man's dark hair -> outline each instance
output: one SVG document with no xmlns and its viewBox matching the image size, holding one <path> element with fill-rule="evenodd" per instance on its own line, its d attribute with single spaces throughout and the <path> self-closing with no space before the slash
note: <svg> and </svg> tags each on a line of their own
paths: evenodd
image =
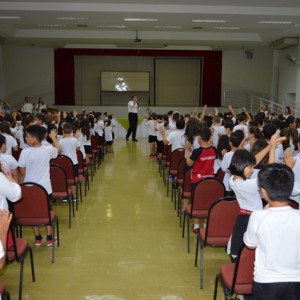
<svg viewBox="0 0 300 300">
<path fill-rule="evenodd" d="M 246 121 L 246 116 L 244 114 L 240 114 L 242 115 L 239 115 L 237 119 L 238 120 L 238 124 L 239 123 Z"/>
<path fill-rule="evenodd" d="M 30 135 L 34 137 L 40 142 L 45 138 L 46 132 L 46 128 L 42 126 L 38 125 L 31 125 L 26 128 L 26 132 Z"/>
<path fill-rule="evenodd" d="M 71 134 L 73 131 L 73 127 L 71 123 L 66 122 L 65 124 L 64 122 L 63 129 L 62 127 L 64 133 L 67 134 Z"/>
<path fill-rule="evenodd" d="M 269 164 L 262 168 L 258 174 L 258 183 L 259 187 L 264 189 L 268 195 L 271 201 L 288 201 L 293 189 L 294 183 L 294 174 L 292 170 L 287 166 L 283 164 L 273 163 L 274 164 Z"/>
<path fill-rule="evenodd" d="M 199 130 L 198 134 L 201 138 L 203 141 L 208 142 L 210 140 L 211 134 L 211 130 L 207 127 L 201 127 Z"/>
<path fill-rule="evenodd" d="M 244 132 L 241 130 L 237 130 L 234 132 L 232 132 L 230 136 L 230 140 L 231 144 L 235 147 L 239 147 L 239 146 L 244 138 Z"/>
<path fill-rule="evenodd" d="M 265 125 L 263 128 L 263 133 L 265 138 L 267 139 L 271 139 L 272 135 L 274 135 L 276 132 L 276 128 L 274 124 L 268 124 L 270 123 L 266 124 Z"/>
<path fill-rule="evenodd" d="M 176 113 L 173 113 L 172 117 L 174 121 L 178 121 L 176 120 L 180 119 L 180 115 L 177 111 Z"/>
<path fill-rule="evenodd" d="M 249 166 L 255 166 L 256 162 L 256 159 L 254 155 L 248 151 L 244 149 L 240 149 L 235 151 L 231 161 L 231 163 L 229 167 L 229 170 L 232 175 L 239 176 L 245 179 L 246 179 L 244 175 L 244 169 Z"/>
<path fill-rule="evenodd" d="M 176 128 L 179 129 L 184 129 L 185 125 L 185 124 L 184 120 L 180 119 L 179 119 L 177 120 L 176 121 Z"/>
</svg>

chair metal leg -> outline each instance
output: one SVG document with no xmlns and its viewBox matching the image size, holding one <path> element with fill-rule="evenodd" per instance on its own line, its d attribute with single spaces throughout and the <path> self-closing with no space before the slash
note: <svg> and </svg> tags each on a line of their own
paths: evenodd
<svg viewBox="0 0 300 300">
<path fill-rule="evenodd" d="M 19 283 L 19 298 L 17 299 L 22 300 L 22 294 L 23 282 L 23 278 L 24 262 L 24 257 L 21 257 L 20 260 L 20 268 Z"/>
<path fill-rule="evenodd" d="M 190 218 L 188 214 L 187 215 L 187 252 L 190 253 Z"/>
<path fill-rule="evenodd" d="M 183 215 L 182 232 L 182 238 L 184 238 L 185 226 L 186 212 L 184 212 Z"/>
<path fill-rule="evenodd" d="M 203 284 L 204 278 L 203 280 L 204 268 L 204 262 L 203 258 L 204 252 L 204 246 L 202 242 L 200 240 L 200 289 L 203 289 Z"/>
<path fill-rule="evenodd" d="M 55 242 L 54 244 L 55 235 L 54 237 L 55 229 L 55 221 L 53 225 L 52 223 L 51 229 L 52 239 L 52 255 L 51 262 L 54 263 L 54 248 Z"/>
<path fill-rule="evenodd" d="M 213 300 L 217 300 L 217 296 L 218 286 L 219 276 L 217 273 L 215 280 L 214 296 Z"/>
<path fill-rule="evenodd" d="M 68 199 L 69 209 L 69 230 L 71 227 L 71 209 L 72 211 L 71 207 L 73 206 L 73 214 L 74 212 L 74 205 L 72 199 L 72 195 L 70 198 L 70 195 Z"/>
<path fill-rule="evenodd" d="M 57 216 L 56 218 L 56 228 L 58 241 L 57 242 L 57 246 L 60 246 L 60 242 L 59 227 L 59 220 Z"/>
<path fill-rule="evenodd" d="M 31 266 L 32 277 L 32 281 L 35 282 L 35 274 L 34 265 L 33 254 L 32 249 L 33 248 L 29 247 L 30 260 Z"/>
<path fill-rule="evenodd" d="M 170 183 L 169 176 L 167 176 L 166 181 L 167 195 L 168 198 L 169 196 L 169 187 Z"/>
<path fill-rule="evenodd" d="M 198 255 L 199 243 L 200 243 L 199 239 L 199 235 L 197 235 L 197 240 L 195 252 L 195 259 L 194 266 L 197 267 Z"/>
</svg>

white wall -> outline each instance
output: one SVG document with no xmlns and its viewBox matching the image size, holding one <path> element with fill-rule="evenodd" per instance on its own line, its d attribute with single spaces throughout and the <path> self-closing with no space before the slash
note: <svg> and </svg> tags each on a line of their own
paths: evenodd
<svg viewBox="0 0 300 300">
<path fill-rule="evenodd" d="M 245 90 L 257 92 L 262 93 L 270 93 L 271 88 L 272 70 L 272 51 L 268 49 L 261 50 L 257 50 L 253 51 L 253 59 L 248 59 L 245 54 L 244 50 L 227 50 L 223 51 L 222 80 L 222 91 L 227 90 L 233 90 L 240 91 Z"/>
<path fill-rule="evenodd" d="M 6 45 L 2 47 L 3 82 L 3 89 L 1 97 L 7 97 L 9 102 L 18 105 L 22 103 L 25 96 L 29 96 L 35 103 L 39 96 L 44 96 L 45 100 L 48 104 L 54 103 L 54 49 L 50 48 L 42 48 L 19 46 L 10 46 Z"/>
</svg>

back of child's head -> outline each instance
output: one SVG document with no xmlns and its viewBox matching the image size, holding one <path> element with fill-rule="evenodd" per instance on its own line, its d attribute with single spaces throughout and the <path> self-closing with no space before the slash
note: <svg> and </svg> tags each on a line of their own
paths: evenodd
<svg viewBox="0 0 300 300">
<path fill-rule="evenodd" d="M 173 113 L 172 109 L 170 112 L 169 110 L 167 114 L 169 118 L 170 115 L 171 117 Z"/>
<path fill-rule="evenodd" d="M 231 161 L 231 163 L 229 167 L 229 170 L 232 175 L 239 176 L 245 179 L 246 179 L 244 173 L 244 169 L 249 166 L 255 166 L 256 162 L 256 159 L 254 155 L 248 151 L 244 149 L 240 149 L 235 151 Z"/>
<path fill-rule="evenodd" d="M 294 183 L 294 174 L 292 170 L 287 166 L 283 164 L 273 163 L 274 164 L 269 164 L 263 167 L 258 174 L 258 183 L 259 187 L 264 189 L 268 195 L 271 201 L 288 201 L 293 189 Z"/>
<path fill-rule="evenodd" d="M 26 128 L 26 132 L 31 136 L 37 139 L 37 140 L 40 144 L 45 137 L 47 131 L 45 127 L 38 125 L 31 125 Z"/>
<path fill-rule="evenodd" d="M 108 119 L 112 120 L 113 118 L 113 117 L 110 113 L 107 117 Z"/>
<path fill-rule="evenodd" d="M 151 117 L 152 120 L 157 120 L 157 114 L 154 112 L 152 112 L 150 117 Z"/>
<path fill-rule="evenodd" d="M 73 130 L 72 124 L 67 122 L 65 124 L 64 122 L 63 129 L 64 134 L 71 134 Z"/>
<path fill-rule="evenodd" d="M 180 119 L 180 115 L 179 112 L 174 112 L 172 115 L 173 120 L 176 121 Z"/>
<path fill-rule="evenodd" d="M 202 141 L 207 142 L 210 140 L 211 134 L 211 130 L 207 127 L 201 127 L 199 130 L 198 136 L 199 135 L 201 137 Z"/>
<path fill-rule="evenodd" d="M 246 121 L 246 116 L 244 114 L 240 114 L 242 115 L 239 115 L 237 119 L 238 123 L 241 123 Z"/>
<path fill-rule="evenodd" d="M 206 115 L 204 116 L 204 120 L 208 125 L 208 127 L 211 127 L 213 120 L 212 116 L 208 115 Z"/>
<path fill-rule="evenodd" d="M 106 125 L 106 126 L 110 126 L 111 124 L 111 119 L 110 121 L 109 119 L 105 121 Z"/>
<path fill-rule="evenodd" d="M 282 127 L 284 123 L 285 122 L 283 122 L 278 119 L 274 119 L 273 121 L 272 119 L 270 123 L 274 125 L 277 131 L 277 129 L 282 129 Z"/>
<path fill-rule="evenodd" d="M 217 151 L 218 157 L 219 159 L 223 159 L 222 154 L 222 152 L 225 148 L 225 150 L 229 151 L 231 150 L 229 142 L 229 136 L 224 134 L 225 135 L 221 135 L 219 138 L 217 146 Z"/>
<path fill-rule="evenodd" d="M 41 122 L 44 123 L 45 122 L 45 118 L 44 114 L 39 113 L 35 115 L 35 118 Z"/>
<path fill-rule="evenodd" d="M 1 133 L 5 133 L 11 135 L 10 124 L 8 121 L 4 121 L 0 123 L 0 129 Z"/>
<path fill-rule="evenodd" d="M 263 137 L 262 133 L 261 132 L 258 127 L 249 127 L 249 134 L 252 134 L 253 135 L 255 139 L 262 139 Z"/>
<path fill-rule="evenodd" d="M 176 122 L 176 128 L 180 130 L 184 129 L 185 125 L 185 124 L 184 120 L 180 119 L 177 119 Z"/>
<path fill-rule="evenodd" d="M 232 145 L 232 146 L 237 148 L 240 145 L 244 138 L 244 132 L 241 130 L 236 130 L 236 131 L 231 133 L 230 136 L 230 142 Z"/>
<path fill-rule="evenodd" d="M 274 135 L 276 133 L 276 129 L 275 125 L 271 123 L 267 123 L 263 128 L 263 133 L 265 138 L 267 139 L 271 139 L 272 135 Z"/>
<path fill-rule="evenodd" d="M 256 120 L 252 120 L 248 122 L 248 126 L 251 127 L 258 127 L 258 122 Z"/>
<path fill-rule="evenodd" d="M 5 136 L 4 136 L 0 134 L 0 149 L 4 143 L 5 144 L 6 144 L 6 140 Z"/>
<path fill-rule="evenodd" d="M 263 118 L 259 117 L 255 117 L 254 119 L 256 123 L 257 121 L 258 126 L 263 126 L 264 122 Z"/>
<path fill-rule="evenodd" d="M 197 118 L 191 117 L 187 122 L 185 128 L 185 136 L 186 140 L 187 140 L 191 143 L 192 143 L 196 135 L 197 137 L 199 130 L 199 123 Z"/>
<path fill-rule="evenodd" d="M 290 125 L 295 123 L 295 117 L 291 116 L 289 116 L 284 122 L 285 127 L 289 127 Z"/>
<path fill-rule="evenodd" d="M 228 130 L 232 131 L 234 126 L 232 121 L 226 121 L 224 124 L 224 128 L 226 129 L 230 129 Z"/>
<path fill-rule="evenodd" d="M 221 122 L 221 118 L 219 116 L 215 116 L 213 119 L 213 123 L 216 124 L 220 124 Z"/>
<path fill-rule="evenodd" d="M 166 122 L 167 122 L 169 117 L 168 116 L 167 114 L 163 114 L 162 116 L 162 120 Z"/>
<path fill-rule="evenodd" d="M 253 145 L 251 149 L 251 153 L 254 155 L 256 155 L 257 154 L 268 146 L 268 142 L 266 140 L 262 139 L 258 139 Z M 255 167 L 256 169 L 260 169 L 267 164 L 268 164 L 269 158 L 269 154 L 267 154 Z"/>
</svg>

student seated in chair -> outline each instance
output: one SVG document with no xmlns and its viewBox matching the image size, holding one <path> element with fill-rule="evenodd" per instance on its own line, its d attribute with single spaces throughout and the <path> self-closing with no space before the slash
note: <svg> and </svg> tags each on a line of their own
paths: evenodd
<svg viewBox="0 0 300 300">
<path fill-rule="evenodd" d="M 270 207 L 266 209 L 253 212 L 250 217 L 247 230 L 244 235 L 244 241 L 248 248 L 256 248 L 253 291 L 253 300 L 294 300 L 299 299 L 300 289 L 300 212 L 289 206 L 288 201 L 294 185 L 294 176 L 293 172 L 288 166 L 276 163 L 267 165 L 258 173 L 258 184 L 260 188 L 264 199 L 269 203 Z"/>
</svg>

